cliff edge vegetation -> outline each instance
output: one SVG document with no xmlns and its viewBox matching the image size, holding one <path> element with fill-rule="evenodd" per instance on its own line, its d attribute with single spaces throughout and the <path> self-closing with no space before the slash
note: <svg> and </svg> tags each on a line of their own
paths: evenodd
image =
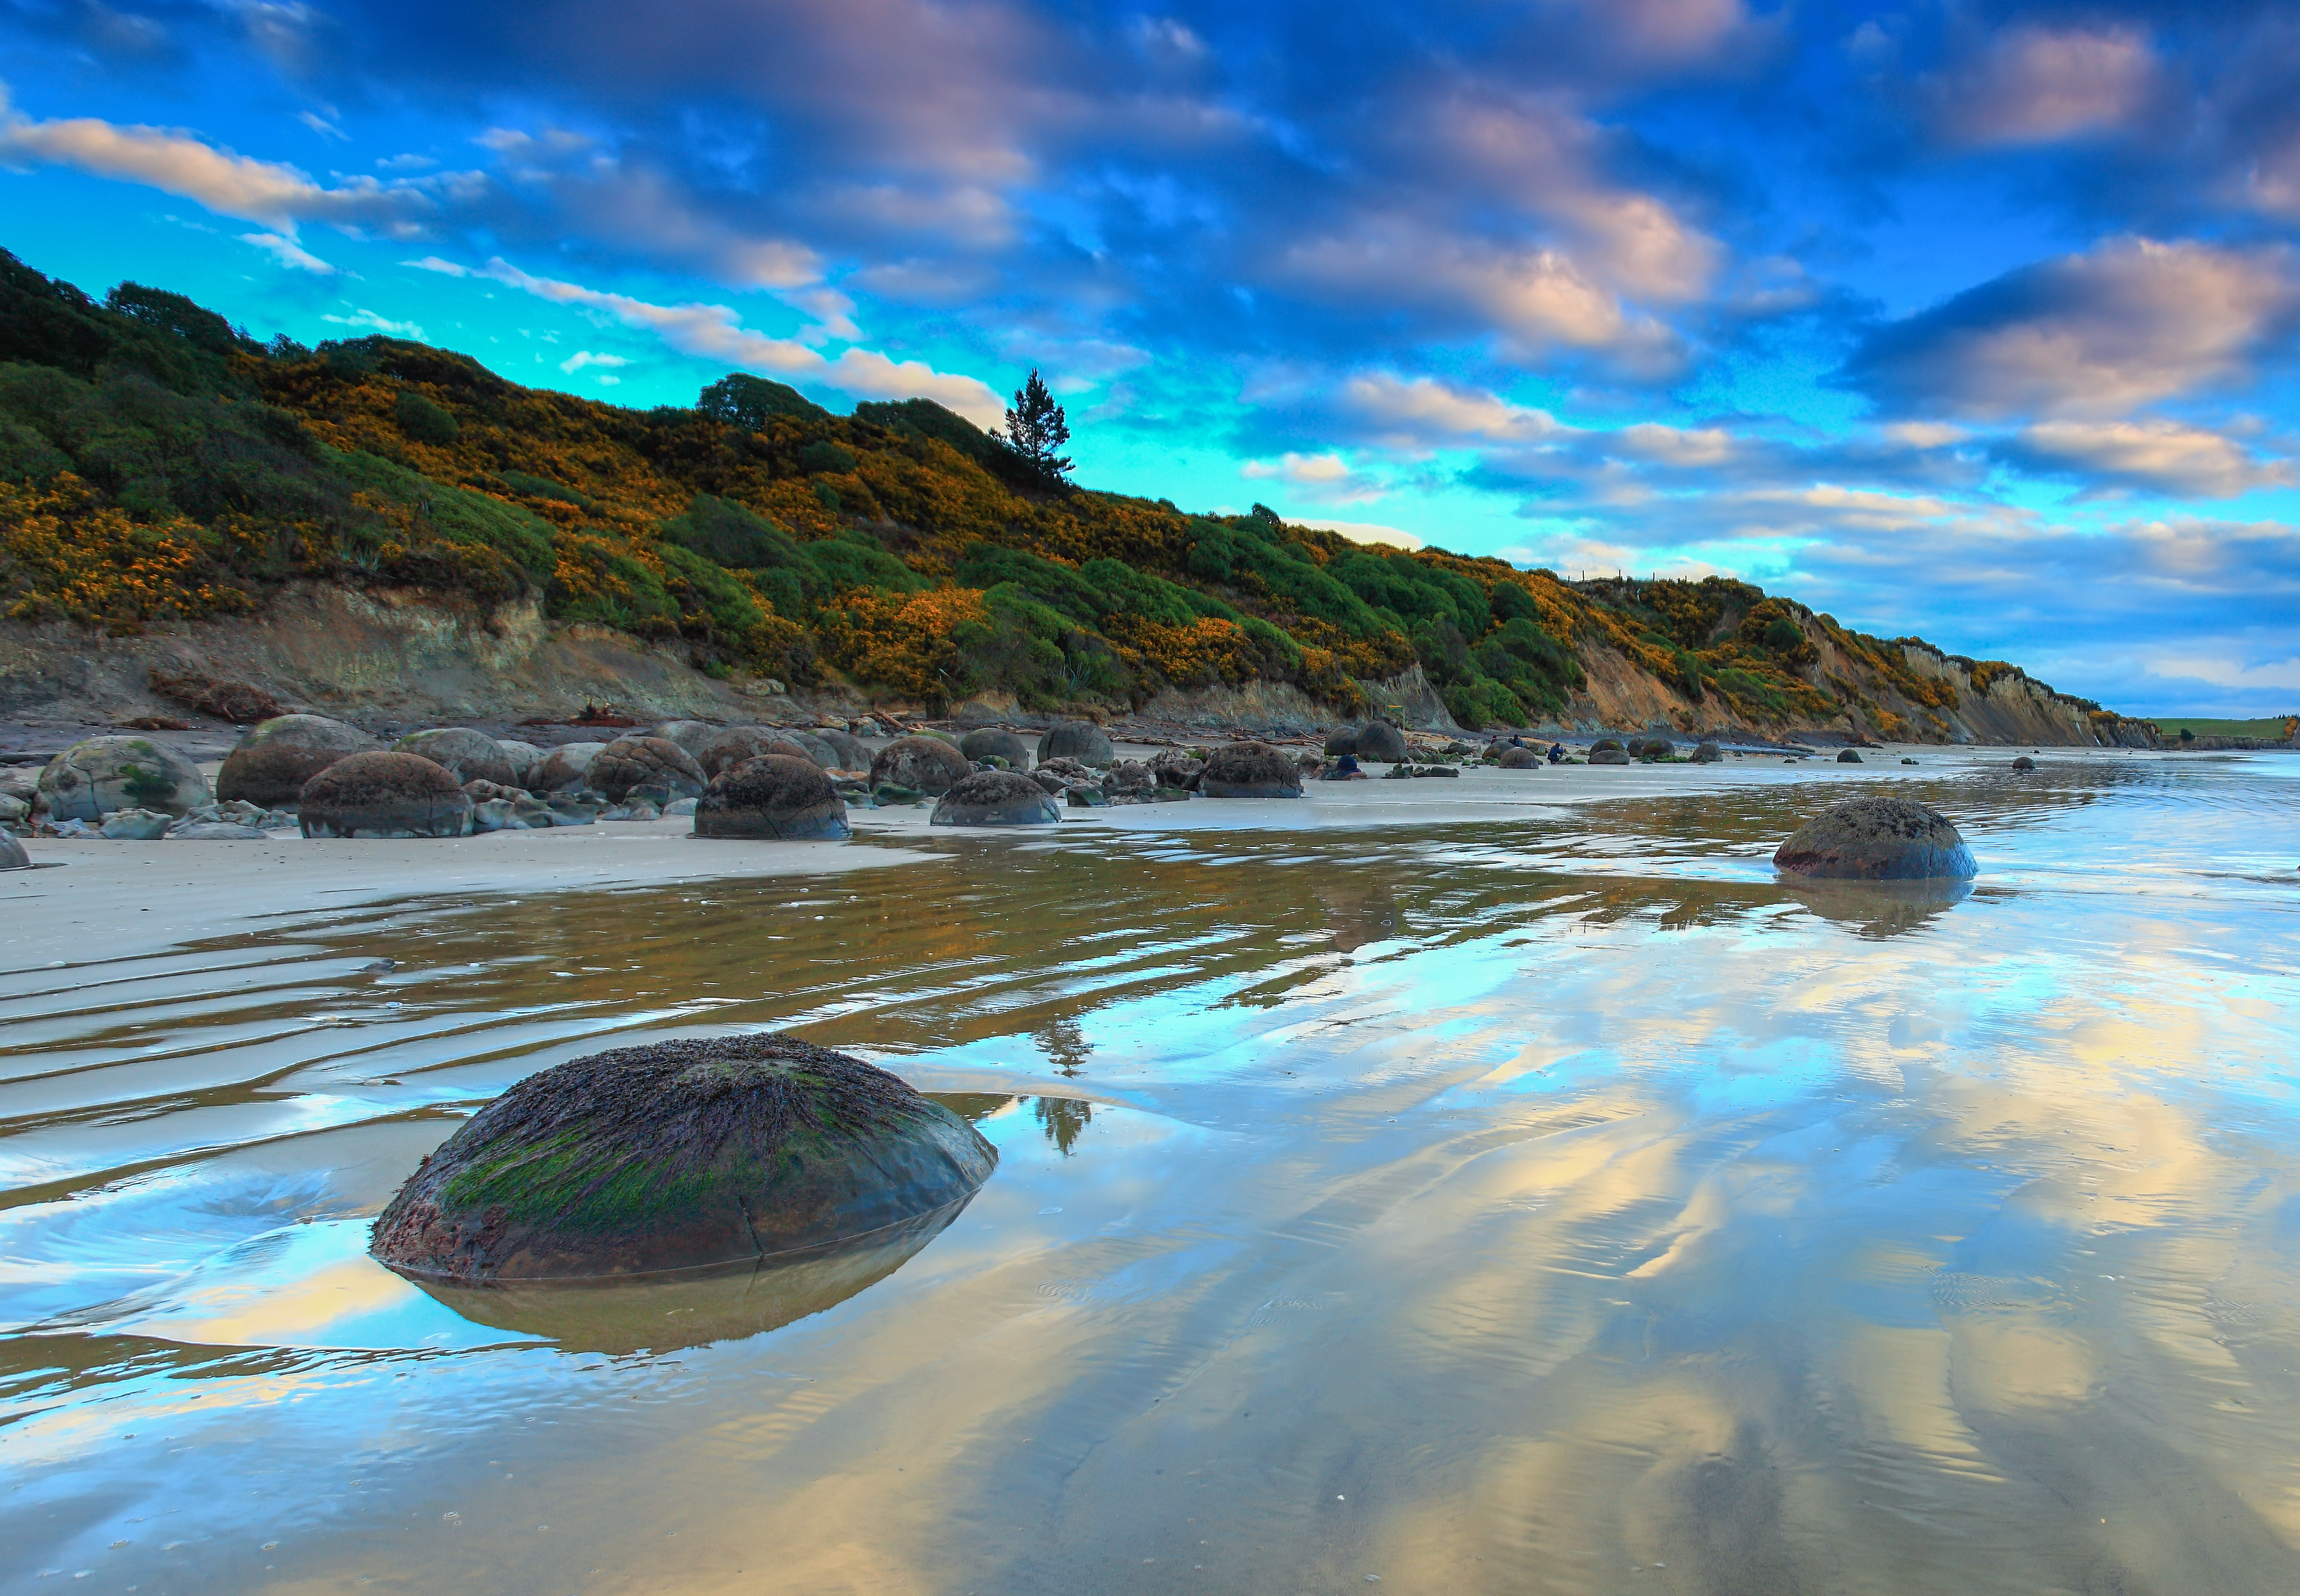
<svg viewBox="0 0 2300 1596">
<path fill-rule="evenodd" d="M 538 614 L 546 627 L 612 628 L 723 682 L 762 680 L 941 711 L 971 701 L 1119 713 L 1218 689 L 1285 690 L 1339 717 L 1363 712 L 1418 666 L 1459 726 L 1816 729 L 1913 741 L 2153 742 L 2153 729 L 2030 681 L 2012 665 L 1953 657 L 1915 638 L 1875 638 L 1742 581 L 1570 581 L 1491 559 L 1362 545 L 1268 511 L 1221 516 L 1061 484 L 998 438 L 928 399 L 863 403 L 840 417 L 775 382 L 732 374 L 686 408 L 627 409 L 509 383 L 467 356 L 388 337 L 262 345 L 181 295 L 123 282 L 100 303 L 0 252 L 0 607 L 14 622 L 87 628 L 112 637 L 263 615 L 286 594 L 318 586 Z"/>
</svg>

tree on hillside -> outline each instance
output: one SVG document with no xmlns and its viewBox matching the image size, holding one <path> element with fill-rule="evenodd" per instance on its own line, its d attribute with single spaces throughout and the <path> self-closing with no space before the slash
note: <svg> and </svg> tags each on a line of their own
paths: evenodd
<svg viewBox="0 0 2300 1596">
<path fill-rule="evenodd" d="M 743 373 L 731 373 L 702 391 L 696 406 L 701 412 L 747 432 L 761 431 L 773 416 L 783 415 L 803 420 L 827 418 L 829 413 L 788 386 Z"/>
<path fill-rule="evenodd" d="M 1042 483 L 1050 487 L 1066 486 L 1073 461 L 1058 452 L 1071 437 L 1063 408 L 1054 403 L 1038 370 L 1033 368 L 1023 388 L 1015 391 L 1013 406 L 1005 411 L 1005 432 L 991 433 L 1023 461 Z"/>
</svg>

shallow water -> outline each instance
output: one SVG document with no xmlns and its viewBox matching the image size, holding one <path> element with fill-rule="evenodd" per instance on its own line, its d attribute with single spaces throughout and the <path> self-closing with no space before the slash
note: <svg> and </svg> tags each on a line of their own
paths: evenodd
<svg viewBox="0 0 2300 1596">
<path fill-rule="evenodd" d="M 1966 830 L 1985 873 L 1964 896 L 1788 889 L 1771 877 L 1770 847 L 1834 790 L 1738 770 L 1716 792 L 1425 830 L 1291 831 L 1279 805 L 1212 828 L 941 841 L 924 869 L 557 898 L 409 902 L 149 958 L 0 975 L 0 1585 L 10 1590 L 1072 1592 L 2271 1592 L 2300 1583 L 2300 1110 L 2291 1015 L 2300 996 L 2300 761 L 2268 758 L 2058 764 L 1921 784 Z M 532 1069 L 609 1043 L 771 1024 L 877 1059 L 977 1118 L 1003 1164 L 947 1226 L 829 1273 L 675 1296 L 456 1309 L 367 1261 L 364 1221 L 460 1117 Z"/>
</svg>

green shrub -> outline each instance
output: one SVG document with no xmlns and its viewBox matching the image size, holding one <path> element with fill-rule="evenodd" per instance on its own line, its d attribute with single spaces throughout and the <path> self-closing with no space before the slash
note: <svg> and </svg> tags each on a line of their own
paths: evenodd
<svg viewBox="0 0 2300 1596">
<path fill-rule="evenodd" d="M 395 407 L 396 418 L 402 432 L 417 442 L 443 447 L 454 444 L 460 436 L 460 426 L 454 415 L 422 395 L 410 390 L 400 393 Z"/>
</svg>

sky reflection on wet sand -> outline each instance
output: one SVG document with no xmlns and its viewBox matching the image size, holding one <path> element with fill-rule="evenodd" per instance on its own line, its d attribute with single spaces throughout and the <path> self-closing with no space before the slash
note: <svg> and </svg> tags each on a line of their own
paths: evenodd
<svg viewBox="0 0 2300 1596">
<path fill-rule="evenodd" d="M 1 989 L 0 1161 L 13 1188 L 0 1215 L 0 1518 L 10 1588 L 91 1570 L 89 1589 L 957 1592 L 1392 1589 L 1699 1592 L 2270 1591 L 2300 1582 L 2300 1296 L 2295 1282 L 2294 862 L 2296 785 L 2270 761 L 1942 784 L 1987 867 L 1973 894 L 1927 902 L 1788 889 L 1758 867 L 1806 794 L 1744 793 L 1420 833 L 1103 836 L 1032 850 L 955 838 L 923 869 L 433 910 L 417 902 L 113 970 L 122 984 L 62 1001 L 29 972 Z M 770 1023 L 877 1057 L 979 1115 L 1004 1160 L 977 1201 L 872 1284 L 767 1334 L 683 1345 L 672 1306 L 656 1352 L 588 1352 L 474 1322 L 363 1259 L 364 1220 L 463 1110 L 538 1066 L 640 1035 Z"/>
</svg>

